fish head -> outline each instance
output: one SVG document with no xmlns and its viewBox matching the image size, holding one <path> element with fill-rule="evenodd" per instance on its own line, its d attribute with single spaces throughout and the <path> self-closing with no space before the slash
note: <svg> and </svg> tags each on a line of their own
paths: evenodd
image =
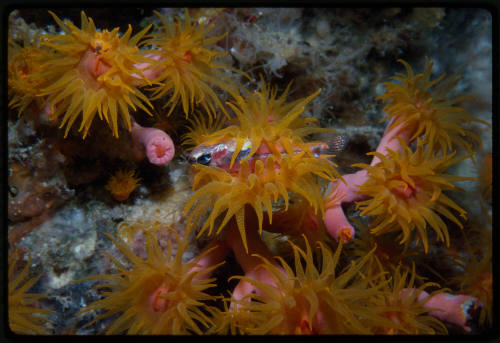
<svg viewBox="0 0 500 343">
<path fill-rule="evenodd" d="M 190 164 L 195 164 L 210 165 L 212 161 L 212 156 L 213 146 L 200 145 L 196 147 L 192 150 L 192 151 L 188 153 L 187 158 Z"/>
</svg>

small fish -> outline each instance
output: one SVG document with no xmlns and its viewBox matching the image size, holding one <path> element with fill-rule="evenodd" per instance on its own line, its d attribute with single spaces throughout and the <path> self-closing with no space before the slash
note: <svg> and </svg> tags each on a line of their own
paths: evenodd
<svg viewBox="0 0 500 343">
<path fill-rule="evenodd" d="M 216 166 L 221 168 L 228 169 L 230 164 L 231 158 L 236 148 L 236 139 L 224 141 L 213 145 L 200 145 L 194 148 L 188 155 L 188 161 L 193 164 L 202 164 L 208 166 Z M 250 140 L 246 140 L 243 145 L 235 160 L 235 163 L 248 156 L 251 149 L 251 144 Z"/>
<path fill-rule="evenodd" d="M 244 143 L 233 164 L 232 168 L 229 168 L 233 154 L 236 148 L 236 140 L 232 139 L 211 145 L 200 145 L 194 148 L 188 155 L 188 161 L 193 164 L 200 164 L 208 166 L 215 166 L 236 173 L 239 169 L 241 159 L 247 159 L 252 166 L 256 160 L 262 160 L 272 153 L 266 148 L 261 149 L 262 144 L 254 155 L 248 157 L 252 147 L 251 141 L 247 139 Z M 311 148 L 311 152 L 318 158 L 321 154 L 329 154 L 341 151 L 347 146 L 347 136 L 344 134 L 334 136 L 330 139 L 327 139 L 328 143 L 319 143 Z M 298 153 L 302 150 L 298 149 L 294 153 Z M 282 154 L 286 154 L 283 150 Z"/>
</svg>

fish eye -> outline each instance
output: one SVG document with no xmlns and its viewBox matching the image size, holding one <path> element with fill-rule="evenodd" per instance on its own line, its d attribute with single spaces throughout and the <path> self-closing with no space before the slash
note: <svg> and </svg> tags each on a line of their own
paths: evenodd
<svg viewBox="0 0 500 343">
<path fill-rule="evenodd" d="M 208 153 L 206 153 L 200 156 L 196 159 L 196 163 L 205 165 L 209 165 L 211 161 L 211 155 Z"/>
</svg>

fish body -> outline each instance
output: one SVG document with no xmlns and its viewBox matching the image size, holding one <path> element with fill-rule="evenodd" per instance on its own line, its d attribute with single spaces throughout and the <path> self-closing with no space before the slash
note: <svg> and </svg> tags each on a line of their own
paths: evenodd
<svg viewBox="0 0 500 343">
<path fill-rule="evenodd" d="M 211 145 L 200 145 L 194 148 L 188 155 L 188 161 L 193 164 L 202 164 L 208 166 L 213 166 L 221 168 L 233 173 L 238 172 L 241 160 L 246 159 L 249 163 L 251 171 L 253 166 L 257 160 L 263 160 L 272 154 L 267 147 L 264 141 L 254 155 L 248 156 L 252 148 L 252 142 L 248 139 L 244 142 L 231 168 L 230 167 L 232 157 L 236 148 L 236 139 L 231 139 Z M 346 145 L 347 140 L 345 135 L 338 135 L 329 141 L 330 144 L 320 142 L 309 148 L 315 157 L 319 157 L 321 154 L 337 152 L 343 150 Z M 286 154 L 283 147 L 279 147 L 278 150 L 282 154 Z M 295 154 L 300 153 L 303 149 L 295 149 Z"/>
</svg>

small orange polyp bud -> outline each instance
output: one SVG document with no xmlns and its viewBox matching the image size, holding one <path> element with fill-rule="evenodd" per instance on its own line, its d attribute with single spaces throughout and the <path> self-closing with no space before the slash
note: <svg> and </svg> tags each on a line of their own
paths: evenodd
<svg viewBox="0 0 500 343">
<path fill-rule="evenodd" d="M 353 236 L 351 231 L 349 228 L 345 228 L 341 230 L 340 229 L 339 235 L 340 239 L 342 239 L 344 243 L 349 242 L 352 240 Z"/>
<path fill-rule="evenodd" d="M 167 293 L 168 292 L 168 288 L 162 285 L 151 295 L 150 300 L 151 309 L 155 312 L 165 312 L 168 306 L 168 300 L 160 296 Z"/>
<path fill-rule="evenodd" d="M 135 171 L 133 170 L 119 170 L 116 174 L 111 177 L 107 184 L 105 188 L 110 191 L 114 199 L 118 201 L 123 201 L 127 200 L 129 196 L 135 188 L 139 186 L 139 179 L 134 177 Z"/>
</svg>

